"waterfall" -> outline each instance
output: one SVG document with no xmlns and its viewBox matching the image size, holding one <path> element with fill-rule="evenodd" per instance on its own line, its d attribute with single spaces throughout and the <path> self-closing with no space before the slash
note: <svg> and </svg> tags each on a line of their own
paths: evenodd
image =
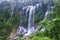
<svg viewBox="0 0 60 40">
<path fill-rule="evenodd" d="M 47 6 L 47 10 L 45 14 L 45 17 L 46 19 L 50 11 L 51 6 L 49 6 L 52 4 L 50 4 L 48 5 Z"/>
<path fill-rule="evenodd" d="M 34 5 L 30 5 L 22 7 L 21 10 L 22 13 L 20 14 L 22 16 L 21 14 L 24 14 L 24 15 L 25 16 L 21 17 L 22 25 L 19 25 L 18 30 L 17 28 L 17 33 L 15 35 L 14 39 L 18 38 L 18 35 L 23 35 L 25 37 L 30 35 L 35 32 L 38 28 L 37 29 L 34 25 L 34 14 L 37 8 L 37 10 L 41 10 L 39 8 L 43 6 L 41 3 L 38 3 Z M 43 15 L 45 15 L 44 18 L 47 18 L 48 14 L 50 10 L 50 5 L 45 6 L 48 7 L 45 9 L 47 9 L 45 14 Z M 44 31 L 45 29 L 45 27 L 44 27 L 39 31 Z M 16 37 L 16 35 L 17 35 L 17 36 Z"/>
<path fill-rule="evenodd" d="M 27 21 L 28 23 L 26 27 L 27 27 L 27 29 L 23 26 L 19 26 L 19 28 L 17 30 L 16 36 L 17 34 L 21 34 L 25 36 L 24 37 L 29 35 L 33 33 L 34 31 L 35 33 L 36 27 L 34 27 L 34 15 L 36 7 L 37 6 L 26 6 L 22 8 L 24 14 L 25 13 L 27 14 L 25 15 L 29 18 L 26 19 L 26 23 Z M 17 36 L 15 37 L 13 38 L 15 39 L 19 37 Z M 25 12 L 24 13 L 24 11 L 25 11 Z M 23 19 L 22 18 L 22 20 L 23 20 Z"/>
<path fill-rule="evenodd" d="M 28 32 L 24 35 L 26 36 L 31 34 L 34 30 L 34 18 L 35 6 L 29 6 L 28 5 L 27 12 L 29 8 L 29 12 L 28 23 Z"/>
<path fill-rule="evenodd" d="M 45 17 L 44 18 L 48 19 L 48 17 L 50 10 L 51 6 L 49 5 L 51 4 L 47 5 L 47 9 L 45 15 Z M 44 32 L 46 28 L 45 27 L 45 26 L 39 31 Z"/>
<path fill-rule="evenodd" d="M 33 6 L 29 6 L 30 8 L 29 14 L 28 23 L 28 31 L 33 25 L 34 27 L 34 13 L 35 7 Z M 32 20 L 31 21 L 31 19 L 32 19 Z"/>
</svg>

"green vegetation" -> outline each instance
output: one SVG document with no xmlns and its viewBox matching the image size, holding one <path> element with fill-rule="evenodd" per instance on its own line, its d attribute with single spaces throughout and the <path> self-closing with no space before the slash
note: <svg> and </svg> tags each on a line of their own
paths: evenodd
<svg viewBox="0 0 60 40">
<path fill-rule="evenodd" d="M 46 30 L 44 32 L 40 32 L 40 30 L 38 29 L 37 32 L 35 32 L 32 36 L 28 36 L 28 38 L 29 40 L 60 40 L 60 4 L 59 4 L 60 1 L 58 0 L 56 1 L 54 0 L 54 6 L 51 7 L 52 11 L 49 13 L 49 16 L 48 16 L 50 18 L 46 19 L 45 17 L 42 21 L 40 21 L 39 25 L 42 27 L 45 26 Z M 23 39 L 26 40 L 26 39 Z M 52 12 L 52 11 L 54 11 Z M 26 37 L 27 38 L 27 37 Z"/>
<path fill-rule="evenodd" d="M 46 30 L 44 32 L 40 32 L 40 29 L 38 29 L 35 33 L 30 36 L 29 36 L 25 38 L 19 38 L 16 40 L 26 40 L 26 38 L 28 38 L 30 40 L 60 40 L 60 1 L 58 0 L 57 1 L 53 0 L 54 2 L 54 6 L 51 7 L 51 11 L 48 16 L 50 18 L 45 18 L 41 21 L 42 20 L 37 20 L 40 18 L 41 18 L 39 14 L 41 12 L 37 13 L 38 14 L 34 16 L 39 16 L 39 18 L 38 17 L 35 19 L 36 23 L 35 25 L 39 24 L 41 26 L 39 27 L 44 27 L 45 25 Z M 19 19 L 20 21 L 19 16 L 19 11 L 17 10 L 15 11 L 12 17 L 12 20 L 11 17 L 11 7 L 9 6 L 11 6 L 8 2 L 7 4 L 4 2 L 0 4 L 0 40 L 7 40 L 7 36 L 8 38 L 11 32 L 12 32 L 13 28 L 17 27 L 20 23 L 20 22 Z M 42 11 L 42 10 L 41 9 L 41 11 Z M 43 11 L 43 13 L 44 13 L 44 12 Z M 37 23 L 37 21 L 38 21 L 38 22 Z"/>
<path fill-rule="evenodd" d="M 6 40 L 8 36 L 9 36 L 13 29 L 15 27 L 19 24 L 19 20 L 17 16 L 16 15 L 15 13 L 13 16 L 11 21 L 11 16 L 10 12 L 11 14 L 11 9 L 10 4 L 6 2 L 2 2 L 0 5 L 0 40 Z"/>
</svg>

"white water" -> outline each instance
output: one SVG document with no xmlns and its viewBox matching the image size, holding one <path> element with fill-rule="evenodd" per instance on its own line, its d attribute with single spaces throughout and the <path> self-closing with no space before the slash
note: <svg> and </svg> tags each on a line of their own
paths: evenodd
<svg viewBox="0 0 60 40">
<path fill-rule="evenodd" d="M 45 14 L 45 17 L 46 19 L 50 11 L 50 6 L 48 4 L 47 9 L 47 10 Z"/>
<path fill-rule="evenodd" d="M 26 6 L 22 8 L 24 10 L 26 9 L 26 13 L 28 13 L 30 15 L 28 16 L 28 24 L 27 25 L 28 25 L 28 29 L 24 28 L 23 26 L 19 26 L 19 28 L 17 29 L 17 33 L 16 34 L 23 34 L 25 38 L 25 36 L 28 36 L 36 31 L 36 28 L 34 27 L 34 12 L 35 12 L 35 8 L 36 8 L 36 6 Z M 15 39 L 19 37 L 17 36 L 14 38 Z M 29 11 L 29 13 L 28 12 Z M 27 8 L 27 9 L 26 8 Z"/>
<path fill-rule="evenodd" d="M 28 18 L 28 32 L 25 34 L 25 36 L 30 35 L 31 33 L 33 33 L 34 30 L 34 11 L 35 11 L 35 6 L 28 6 L 27 11 L 29 10 L 29 18 Z M 31 21 L 32 18 L 32 21 Z M 31 24 L 33 24 L 31 25 Z M 33 15 L 33 16 L 32 16 Z M 32 25 L 33 25 L 33 26 Z"/>
<path fill-rule="evenodd" d="M 35 8 L 34 6 L 28 6 L 29 10 L 30 10 L 29 13 L 28 24 L 28 30 L 32 29 L 31 28 L 31 24 L 34 25 L 33 21 L 34 23 L 34 15 L 33 17 Z M 31 20 L 32 18 L 32 22 Z"/>
<path fill-rule="evenodd" d="M 49 13 L 48 9 L 45 14 L 45 19 Z"/>
<path fill-rule="evenodd" d="M 27 26 L 28 24 L 28 29 L 24 28 L 24 26 L 19 26 L 19 28 L 17 30 L 16 36 L 17 34 L 21 34 L 25 37 L 30 35 L 36 31 L 38 29 L 34 27 L 34 16 L 35 10 L 37 7 L 38 9 L 40 5 L 41 7 L 41 4 L 37 4 L 34 6 L 26 6 L 21 9 L 25 10 L 26 8 L 26 16 L 28 12 L 29 16 L 28 14 L 28 22 Z M 49 13 L 48 8 L 45 14 L 45 17 L 47 17 L 48 13 Z M 45 27 L 44 27 L 40 30 L 41 32 L 45 30 Z M 13 38 L 15 39 L 19 37 L 17 36 L 15 37 Z"/>
</svg>

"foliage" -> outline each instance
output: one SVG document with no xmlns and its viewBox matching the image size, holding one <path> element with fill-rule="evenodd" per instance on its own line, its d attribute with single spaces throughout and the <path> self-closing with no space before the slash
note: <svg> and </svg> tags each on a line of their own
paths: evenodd
<svg viewBox="0 0 60 40">
<path fill-rule="evenodd" d="M 9 35 L 12 31 L 14 27 L 18 24 L 19 20 L 18 21 L 17 17 L 15 13 L 13 16 L 11 21 L 11 13 L 10 15 L 11 11 L 10 3 L 6 2 L 2 2 L 0 5 L 0 40 L 6 40 Z M 1 10 L 2 10 L 2 11 L 1 12 Z"/>
<path fill-rule="evenodd" d="M 56 40 L 60 40 L 60 35 L 59 37 L 60 33 L 60 28 L 59 30 L 60 26 L 60 6 L 59 2 L 55 4 L 53 5 L 56 5 L 52 8 L 53 10 L 52 14 L 51 12 L 50 15 L 50 20 L 48 19 L 43 19 L 45 20 L 41 21 L 41 24 L 40 22 L 41 26 L 44 26 L 44 24 L 46 28 L 45 33 L 45 35 L 50 38 Z"/>
<path fill-rule="evenodd" d="M 35 33 L 30 36 L 27 37 L 31 40 L 60 40 L 60 1 L 56 0 L 58 1 L 53 0 L 54 2 L 54 6 L 51 7 L 51 13 L 49 13 L 48 18 L 44 18 L 43 20 L 41 19 L 43 14 L 44 14 L 46 9 L 42 8 L 44 9 L 38 10 L 40 11 L 35 13 L 37 13 L 37 15 L 35 15 L 35 23 L 39 24 L 41 27 L 45 26 L 46 30 L 44 32 L 40 32 L 40 29 L 38 29 Z M 6 40 L 6 39 L 9 35 L 14 27 L 20 23 L 19 14 L 20 13 L 16 11 L 18 11 L 19 10 L 15 10 L 16 12 L 14 12 L 14 13 L 12 17 L 12 21 L 11 18 L 11 9 L 10 5 L 11 7 L 10 3 L 4 2 L 0 4 L 0 40 Z M 24 39 L 18 38 L 17 40 L 26 40 Z M 41 14 L 42 12 L 42 16 Z M 45 6 L 44 5 L 44 7 L 45 7 Z M 43 11 L 44 10 L 44 13 Z M 38 16 L 38 17 L 37 18 L 37 16 Z M 41 16 L 41 17 L 40 18 L 40 16 Z M 41 20 L 42 20 L 42 21 L 41 22 Z M 39 23 L 39 21 L 40 21 L 40 22 Z"/>
<path fill-rule="evenodd" d="M 59 5 L 60 0 L 59 2 L 58 0 L 54 2 L 54 6 L 51 7 L 52 12 L 50 13 L 49 13 L 48 17 L 50 18 L 46 19 L 48 18 L 45 18 L 39 23 L 41 27 L 44 26 L 46 27 L 44 28 L 46 28 L 44 32 L 40 32 L 40 30 L 36 30 L 38 31 L 36 32 L 31 36 L 29 36 L 29 39 L 32 40 L 60 40 L 60 3 Z"/>
</svg>

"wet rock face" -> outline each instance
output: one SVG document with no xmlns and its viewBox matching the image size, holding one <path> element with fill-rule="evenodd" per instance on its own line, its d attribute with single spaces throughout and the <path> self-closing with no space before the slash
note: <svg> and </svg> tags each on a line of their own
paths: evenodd
<svg viewBox="0 0 60 40">
<path fill-rule="evenodd" d="M 38 29 L 36 28 L 35 28 L 34 24 L 38 22 L 44 18 L 45 16 L 46 18 L 48 13 L 50 9 L 51 4 L 50 6 L 50 2 L 49 1 L 46 5 L 43 1 L 39 2 L 33 2 L 32 0 L 32 2 L 26 5 L 22 6 L 21 6 L 20 13 L 21 11 L 20 16 L 20 27 L 19 25 L 16 33 L 16 35 L 21 33 L 24 37 L 25 36 L 29 35 L 33 33 Z M 20 6 L 17 7 L 19 10 Z M 15 36 L 15 38 L 16 38 L 16 37 Z"/>
<path fill-rule="evenodd" d="M 27 29 L 27 34 L 26 35 L 30 35 L 30 33 L 33 33 L 32 30 L 35 30 L 33 27 L 34 27 L 35 20 L 38 21 L 42 20 L 45 17 L 45 14 L 47 12 L 47 10 L 50 10 L 50 9 L 48 9 L 49 7 L 48 6 L 50 6 L 50 5 L 45 4 L 42 2 L 42 3 L 39 3 L 34 5 L 28 5 L 28 6 L 24 6 L 24 7 L 22 7 L 21 12 L 20 14 L 21 16 L 20 16 L 20 21 L 21 21 L 21 23 L 20 26 L 25 26 L 21 28 L 21 27 L 20 28 L 17 28 L 23 30 L 22 33 L 24 33 L 24 32 Z M 34 15 L 37 17 L 38 16 L 38 18 L 34 19 Z M 18 31 L 19 32 L 20 30 Z M 24 30 L 24 29 L 26 29 Z M 37 12 L 37 13 L 36 12 Z M 46 15 L 47 16 L 47 15 Z"/>
<path fill-rule="evenodd" d="M 40 4 L 36 4 L 38 5 L 30 6 L 26 6 L 22 8 L 21 12 L 22 12 L 20 17 L 21 19 L 21 25 L 23 26 L 27 26 L 25 27 L 29 26 L 27 25 L 29 20 L 27 20 L 31 17 L 30 21 L 31 19 L 31 26 L 33 22 L 33 15 L 36 11 L 40 10 Z M 29 18 L 29 16 L 30 16 L 30 17 Z"/>
<path fill-rule="evenodd" d="M 45 16 L 46 11 L 49 10 L 50 10 L 50 4 L 44 4 L 44 2 L 42 2 L 32 5 L 30 5 L 22 7 L 20 11 L 21 11 L 21 13 L 20 20 L 21 18 L 20 22 L 21 20 L 21 25 L 27 27 L 28 25 L 27 26 L 28 22 L 29 14 L 30 14 L 30 9 L 33 7 L 35 7 L 35 9 L 31 9 L 33 10 L 31 12 L 35 12 L 33 13 L 34 15 L 34 23 L 38 22 L 44 18 Z M 32 19 L 31 23 L 33 21 Z M 33 15 L 32 14 L 32 16 L 33 16 Z M 38 17 L 37 18 L 37 16 L 38 16 Z"/>
<path fill-rule="evenodd" d="M 15 1 L 15 4 L 18 9 L 25 6 L 32 5 L 37 5 L 35 4 L 43 2 L 44 4 L 48 4 L 48 2 L 52 2 L 51 3 L 54 1 L 50 0 L 15 0 L 17 1 L 13 0 Z"/>
</svg>

